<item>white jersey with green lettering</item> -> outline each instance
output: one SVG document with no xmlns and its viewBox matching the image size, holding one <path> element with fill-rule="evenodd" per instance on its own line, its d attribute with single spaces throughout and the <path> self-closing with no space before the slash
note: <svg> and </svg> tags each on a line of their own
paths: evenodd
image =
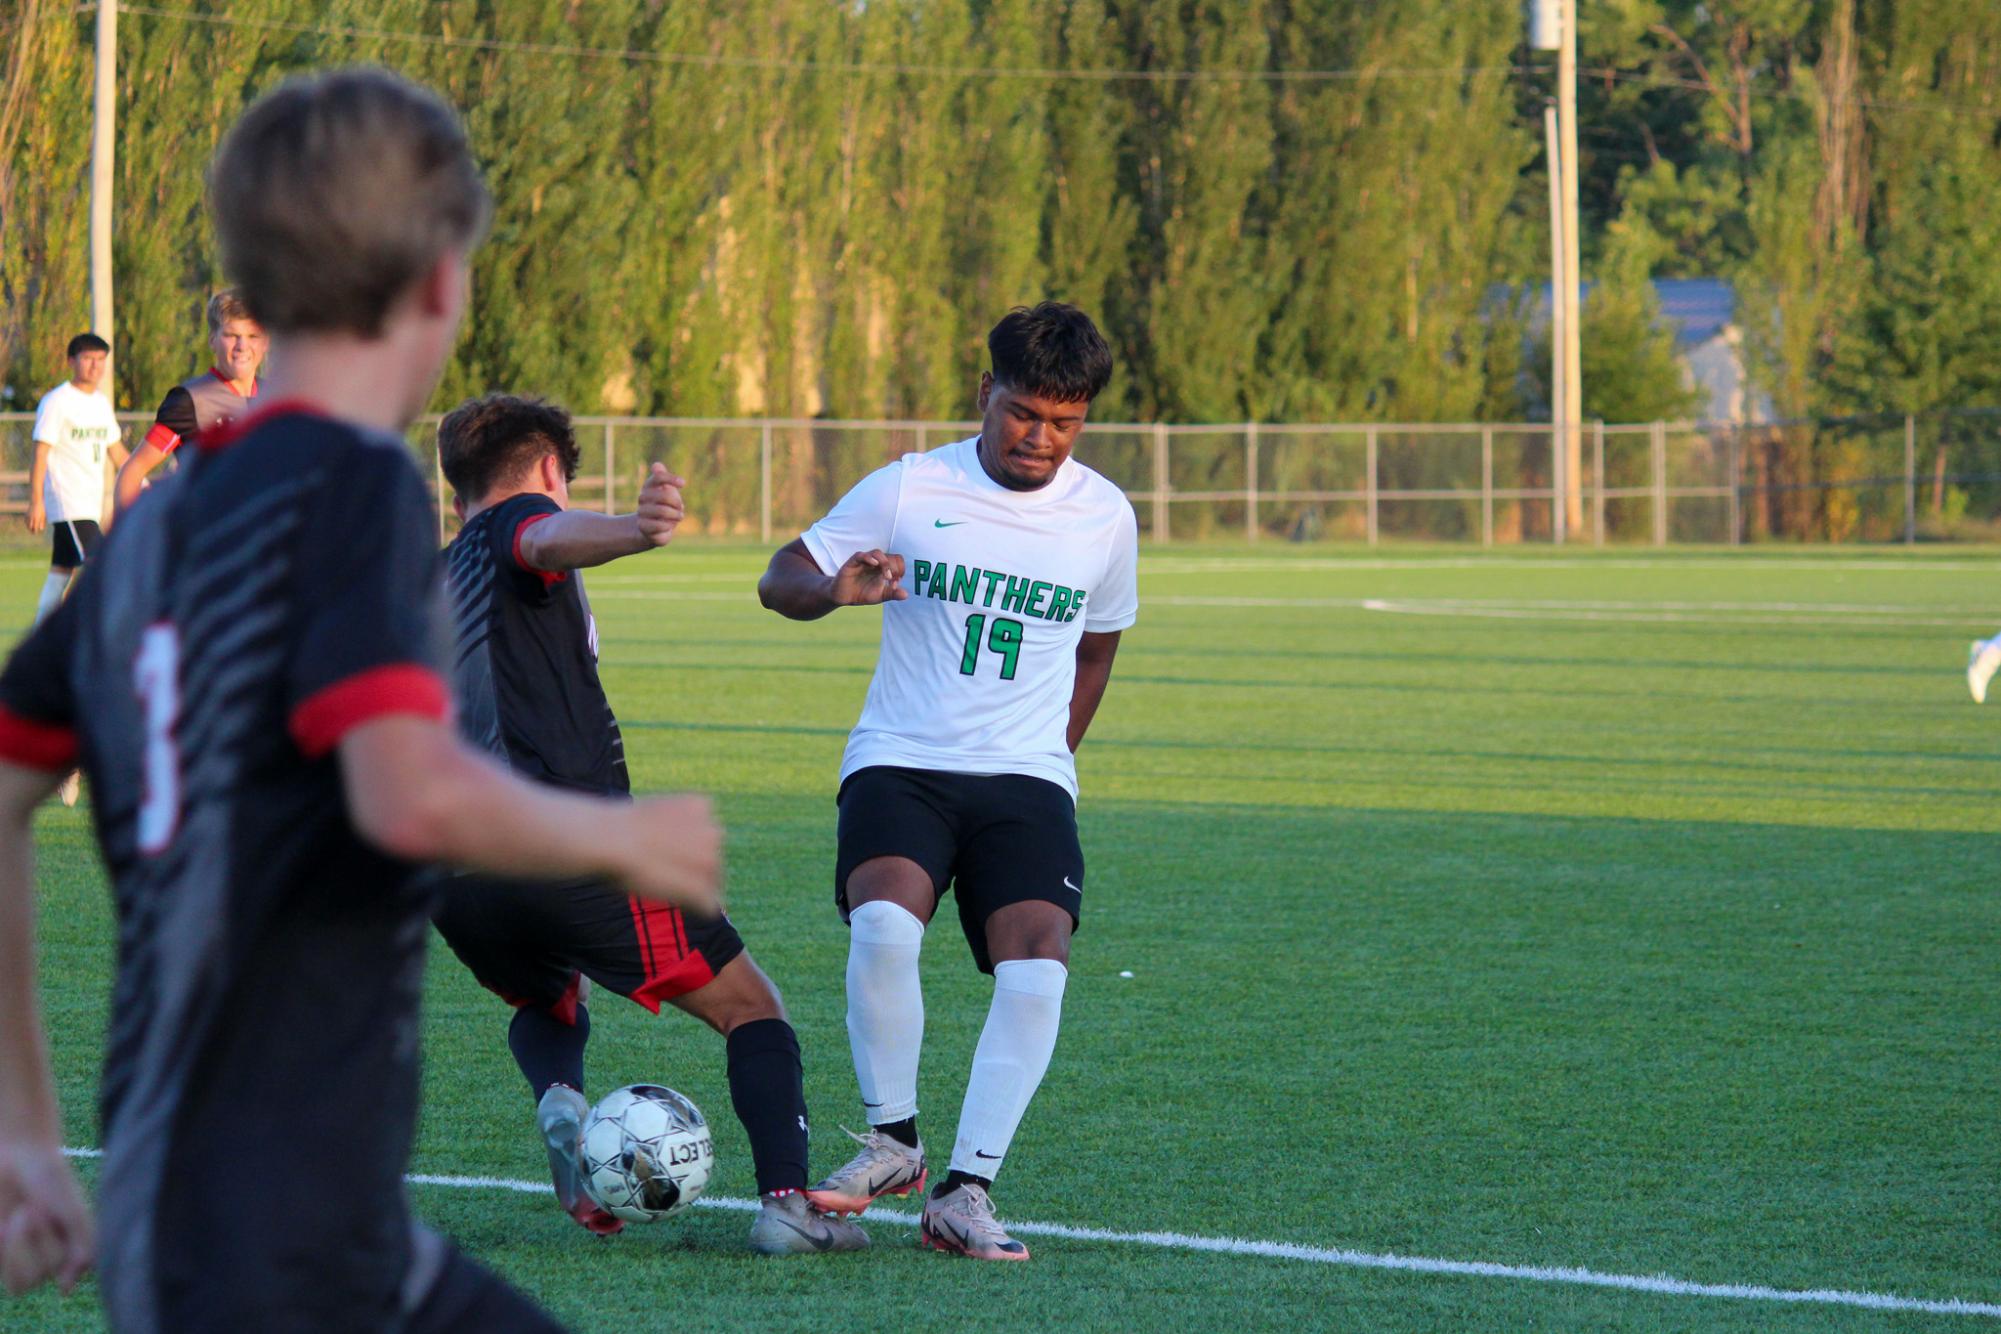
<svg viewBox="0 0 2001 1334">
<path fill-rule="evenodd" d="M 976 437 L 895 461 L 865 478 L 801 538 L 822 572 L 832 575 L 856 552 L 879 548 L 904 557 L 907 600 L 884 605 L 879 661 L 859 720 L 848 740 L 840 777 L 877 764 L 967 774 L 1022 774 L 1048 779 L 1076 795 L 1075 765 L 1066 738 L 1080 635 L 1123 630 L 1137 619 L 1137 521 L 1129 501 L 1113 483 L 1073 458 L 1043 488 L 1022 493 L 993 482 L 980 464 Z"/>
</svg>

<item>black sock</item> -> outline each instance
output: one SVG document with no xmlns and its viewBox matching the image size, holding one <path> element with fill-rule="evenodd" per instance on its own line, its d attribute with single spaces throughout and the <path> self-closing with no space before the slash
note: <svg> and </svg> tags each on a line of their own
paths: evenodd
<svg viewBox="0 0 2001 1334">
<path fill-rule="evenodd" d="M 733 1030 L 727 1037 L 728 1075 L 734 1109 L 749 1137 L 759 1193 L 786 1189 L 801 1190 L 807 1186 L 808 1126 L 800 1051 L 794 1030 L 785 1020 L 773 1018 L 746 1023 Z"/>
<path fill-rule="evenodd" d="M 932 1192 L 933 1198 L 940 1197 L 961 1185 L 968 1184 L 978 1185 L 982 1189 L 990 1192 L 993 1184 L 992 1179 L 978 1176 L 954 1169 L 949 1171 L 945 1179 L 936 1185 Z"/>
<path fill-rule="evenodd" d="M 874 1125 L 873 1129 L 890 1137 L 908 1148 L 915 1148 L 920 1144 L 916 1126 L 916 1118 L 913 1116 L 896 1122 Z"/>
<path fill-rule="evenodd" d="M 537 1099 L 552 1085 L 561 1083 L 582 1092 L 584 1087 L 584 1054 L 590 1028 L 587 1006 L 579 1002 L 575 1007 L 575 1024 L 568 1024 L 544 1008 L 524 1007 L 517 1010 L 508 1033 L 509 1047 L 520 1070 L 531 1086 L 531 1095 Z"/>
</svg>

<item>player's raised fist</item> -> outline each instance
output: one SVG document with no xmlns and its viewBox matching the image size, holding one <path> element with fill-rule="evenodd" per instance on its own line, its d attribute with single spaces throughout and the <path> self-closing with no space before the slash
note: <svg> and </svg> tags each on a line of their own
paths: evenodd
<svg viewBox="0 0 2001 1334">
<path fill-rule="evenodd" d="M 832 599 L 838 605 L 871 605 L 908 599 L 908 590 L 900 583 L 906 567 L 902 555 L 873 550 L 854 553 L 833 576 Z"/>
<path fill-rule="evenodd" d="M 0 1141 L 0 1281 L 10 1293 L 18 1295 L 53 1279 L 69 1292 L 93 1263 L 95 1247 L 91 1218 L 72 1171 L 58 1148 Z"/>
<path fill-rule="evenodd" d="M 639 801 L 631 808 L 635 833 L 629 844 L 628 865 L 622 875 L 626 890 L 635 896 L 703 911 L 721 909 L 723 868 L 722 829 L 715 819 L 709 798 L 697 795 L 679 795 Z"/>
<path fill-rule="evenodd" d="M 640 491 L 635 519 L 642 538 L 650 545 L 656 547 L 667 545 L 686 514 L 681 490 L 686 486 L 686 479 L 671 473 L 663 463 L 654 462 Z"/>
</svg>

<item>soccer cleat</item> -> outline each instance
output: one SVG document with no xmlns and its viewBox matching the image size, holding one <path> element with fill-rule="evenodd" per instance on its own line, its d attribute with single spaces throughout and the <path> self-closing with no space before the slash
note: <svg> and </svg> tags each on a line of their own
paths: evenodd
<svg viewBox="0 0 2001 1334">
<path fill-rule="evenodd" d="M 601 1237 L 617 1234 L 625 1224 L 599 1206 L 585 1189 L 579 1162 L 581 1128 L 590 1106 L 581 1093 L 561 1084 L 551 1086 L 540 1099 L 537 1109 L 537 1126 L 546 1146 L 554 1189 L 561 1207 L 586 1229 Z"/>
<path fill-rule="evenodd" d="M 58 795 L 63 807 L 74 807 L 79 799 L 81 776 L 80 771 L 73 769 L 61 782 L 58 788 Z"/>
<path fill-rule="evenodd" d="M 1973 699 L 1976 703 L 1984 703 L 1989 683 L 2001 666 L 2001 634 L 1994 639 L 1973 641 L 1970 647 L 1967 671 L 1967 683 Z"/>
<path fill-rule="evenodd" d="M 914 1149 L 875 1129 L 860 1136 L 842 1126 L 842 1130 L 863 1147 L 847 1164 L 804 1193 L 809 1203 L 822 1213 L 860 1215 L 876 1199 L 884 1195 L 905 1196 L 923 1189 L 928 1172 L 921 1142 Z"/>
<path fill-rule="evenodd" d="M 804 1192 L 793 1191 L 762 1197 L 760 1211 L 750 1230 L 750 1247 L 754 1252 L 765 1255 L 807 1254 L 867 1249 L 870 1243 L 867 1234 L 856 1224 L 843 1218 L 813 1210 Z"/>
<path fill-rule="evenodd" d="M 1031 1257 L 1025 1245 L 1011 1238 L 996 1220 L 991 1199 L 983 1188 L 969 1181 L 927 1201 L 921 1219 L 919 1243 L 921 1247 L 983 1260 L 1026 1261 Z"/>
</svg>

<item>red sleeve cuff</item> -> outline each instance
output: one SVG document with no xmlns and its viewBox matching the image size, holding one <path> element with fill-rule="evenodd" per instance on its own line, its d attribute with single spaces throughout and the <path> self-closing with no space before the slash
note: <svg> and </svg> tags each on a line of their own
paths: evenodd
<svg viewBox="0 0 2001 1334">
<path fill-rule="evenodd" d="M 182 441 L 181 437 L 161 422 L 155 421 L 144 436 L 144 443 L 159 449 L 162 453 L 171 454 Z"/>
<path fill-rule="evenodd" d="M 429 668 L 413 664 L 396 664 L 362 671 L 317 691 L 294 708 L 288 727 L 295 742 L 309 759 L 329 754 L 351 729 L 387 715 L 411 714 L 443 721 L 450 715 L 449 693 L 443 679 Z"/>
<path fill-rule="evenodd" d="M 567 579 L 568 571 L 546 571 L 530 565 L 523 556 L 521 545 L 523 535 L 528 528 L 535 524 L 552 517 L 553 513 L 545 512 L 532 515 L 522 520 L 515 530 L 512 545 L 513 558 L 519 569 L 541 579 L 545 586 L 552 586 Z"/>
<path fill-rule="evenodd" d="M 66 772 L 75 765 L 78 753 L 78 740 L 74 728 L 35 722 L 12 713 L 0 706 L 0 759 L 28 768 L 49 772 Z"/>
</svg>

